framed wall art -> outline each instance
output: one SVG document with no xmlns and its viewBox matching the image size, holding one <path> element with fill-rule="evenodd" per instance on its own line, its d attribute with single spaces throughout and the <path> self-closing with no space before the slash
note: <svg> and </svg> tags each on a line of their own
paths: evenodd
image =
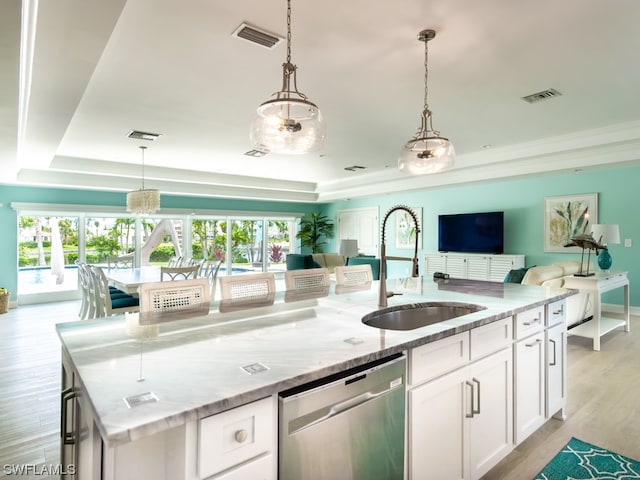
<svg viewBox="0 0 640 480">
<path fill-rule="evenodd" d="M 581 253 L 582 249 L 578 247 L 564 247 L 571 242 L 571 237 L 578 234 L 590 234 L 592 225 L 598 223 L 598 193 L 580 194 L 548 197 L 544 198 L 544 252 Z"/>
<path fill-rule="evenodd" d="M 408 213 L 402 210 L 395 211 L 396 226 L 395 233 L 396 248 L 401 249 L 414 249 L 416 235 L 414 222 L 413 221 Z M 417 218 L 421 232 L 418 238 L 418 249 L 421 249 L 422 245 L 422 207 L 411 207 Z"/>
</svg>

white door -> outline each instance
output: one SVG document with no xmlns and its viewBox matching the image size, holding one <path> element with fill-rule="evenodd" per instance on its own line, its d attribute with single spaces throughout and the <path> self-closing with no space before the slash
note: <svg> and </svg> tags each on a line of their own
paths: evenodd
<svg viewBox="0 0 640 480">
<path fill-rule="evenodd" d="M 368 208 L 350 209 L 338 211 L 338 218 L 337 245 L 341 239 L 356 239 L 358 242 L 359 253 L 369 255 L 378 255 L 379 240 L 379 219 L 377 206 Z"/>
</svg>

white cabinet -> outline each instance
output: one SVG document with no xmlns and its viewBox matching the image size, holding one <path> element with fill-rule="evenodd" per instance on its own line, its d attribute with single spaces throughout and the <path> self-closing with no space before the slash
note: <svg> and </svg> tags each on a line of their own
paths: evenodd
<svg viewBox="0 0 640 480">
<path fill-rule="evenodd" d="M 272 480 L 276 478 L 277 439 L 276 426 L 276 397 L 267 398 L 170 429 L 110 448 L 103 448 L 102 471 L 102 480 L 231 480 L 239 479 Z"/>
<path fill-rule="evenodd" d="M 564 408 L 566 404 L 566 390 L 567 386 L 566 371 L 566 358 L 567 334 L 565 325 L 559 324 L 548 329 L 546 333 L 547 342 L 546 361 L 547 374 L 546 377 L 546 407 L 545 416 L 548 418 L 555 416 L 560 419 L 564 419 Z"/>
<path fill-rule="evenodd" d="M 566 405 L 567 378 L 566 371 L 567 348 L 566 309 L 566 304 L 564 299 L 547 305 L 546 356 L 546 418 L 554 417 L 560 419 L 565 419 L 564 409 Z"/>
<path fill-rule="evenodd" d="M 70 365 L 70 361 L 67 354 L 63 350 L 62 355 L 61 425 L 60 463 L 66 470 L 65 479 L 100 479 L 101 450 L 102 444 L 100 434 L 91 415 L 91 410 L 86 397 L 83 393 L 79 382 Z"/>
<path fill-rule="evenodd" d="M 449 274 L 452 278 L 458 278 L 478 280 L 502 282 L 508 272 L 512 269 L 520 268 L 524 267 L 525 255 L 515 255 L 501 254 L 497 255 L 481 254 L 447 253 L 430 253 L 425 256 L 425 275 L 431 276 L 436 272 L 441 272 Z"/>
<path fill-rule="evenodd" d="M 268 461 L 273 462 L 273 455 L 270 455 L 275 437 L 274 427 L 275 405 L 271 397 L 223 412 L 200 420 L 198 444 L 198 470 L 200 479 L 204 479 L 237 466 L 244 466 L 245 462 L 250 463 L 249 471 L 253 471 L 256 467 L 251 462 L 258 458 L 260 465 L 269 465 Z M 273 468 L 264 468 L 259 475 L 251 478 L 263 480 L 272 478 Z M 236 478 L 226 474 L 223 478 Z"/>
<path fill-rule="evenodd" d="M 513 414 L 511 328 L 510 318 L 419 347 L 410 352 L 409 376 L 414 387 L 408 393 L 409 427 L 408 435 L 409 479 L 478 479 L 512 450 Z M 452 371 L 444 366 L 449 362 L 459 366 Z M 429 361 L 439 359 L 443 355 L 448 361 L 433 363 Z M 477 361 L 469 360 L 478 357 Z"/>
<path fill-rule="evenodd" d="M 545 368 L 546 348 L 544 326 L 544 310 L 542 306 L 534 309 L 517 314 L 514 320 L 514 327 L 516 339 L 514 346 L 514 391 L 515 443 L 518 444 L 541 426 L 546 421 L 545 408 L 546 400 L 545 377 L 546 373 Z"/>
<path fill-rule="evenodd" d="M 514 380 L 515 398 L 515 441 L 518 445 L 545 422 L 545 372 L 544 368 L 545 352 L 544 331 L 514 344 L 514 360 L 515 376 Z"/>
</svg>

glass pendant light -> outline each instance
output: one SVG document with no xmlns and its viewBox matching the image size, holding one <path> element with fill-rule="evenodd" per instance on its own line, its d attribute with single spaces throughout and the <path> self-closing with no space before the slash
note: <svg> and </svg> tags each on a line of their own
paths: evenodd
<svg viewBox="0 0 640 480">
<path fill-rule="evenodd" d="M 270 153 L 285 154 L 303 154 L 319 150 L 324 145 L 325 131 L 325 125 L 323 117 L 318 107 L 297 89 L 296 76 L 296 66 L 291 63 L 291 0 L 287 0 L 287 52 L 286 61 L 283 65 L 283 81 L 281 90 L 273 94 L 271 98 L 260 105 L 257 109 L 257 115 L 251 127 L 250 134 L 250 140 L 253 147 L 257 150 Z"/>
<path fill-rule="evenodd" d="M 141 189 L 133 191 L 127 193 L 127 211 L 135 214 L 146 215 L 155 213 L 160 207 L 160 194 L 159 190 L 151 189 L 145 189 L 144 180 L 144 152 L 147 147 L 145 146 L 140 146 L 142 158 L 142 184 Z"/>
<path fill-rule="evenodd" d="M 455 153 L 454 148 L 447 138 L 441 137 L 439 132 L 434 130 L 432 124 L 432 113 L 428 105 L 428 42 L 434 38 L 437 33 L 433 30 L 428 29 L 420 32 L 417 39 L 425 43 L 425 74 L 424 105 L 422 115 L 421 125 L 415 136 L 404 145 L 398 161 L 399 170 L 415 175 L 435 173 L 453 168 L 455 161 Z"/>
</svg>

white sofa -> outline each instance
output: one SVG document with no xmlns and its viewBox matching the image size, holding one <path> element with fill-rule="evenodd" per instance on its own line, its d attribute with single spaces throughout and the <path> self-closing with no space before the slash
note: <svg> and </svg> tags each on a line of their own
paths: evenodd
<svg viewBox="0 0 640 480">
<path fill-rule="evenodd" d="M 548 266 L 536 266 L 528 269 L 522 280 L 521 284 L 555 287 L 563 287 L 565 277 L 571 276 L 580 271 L 580 261 L 576 260 L 561 262 Z M 566 314 L 567 326 L 571 326 L 593 315 L 593 304 L 590 293 L 579 293 L 566 299 Z M 588 271 L 592 271 L 593 267 L 591 264 Z"/>
</svg>

